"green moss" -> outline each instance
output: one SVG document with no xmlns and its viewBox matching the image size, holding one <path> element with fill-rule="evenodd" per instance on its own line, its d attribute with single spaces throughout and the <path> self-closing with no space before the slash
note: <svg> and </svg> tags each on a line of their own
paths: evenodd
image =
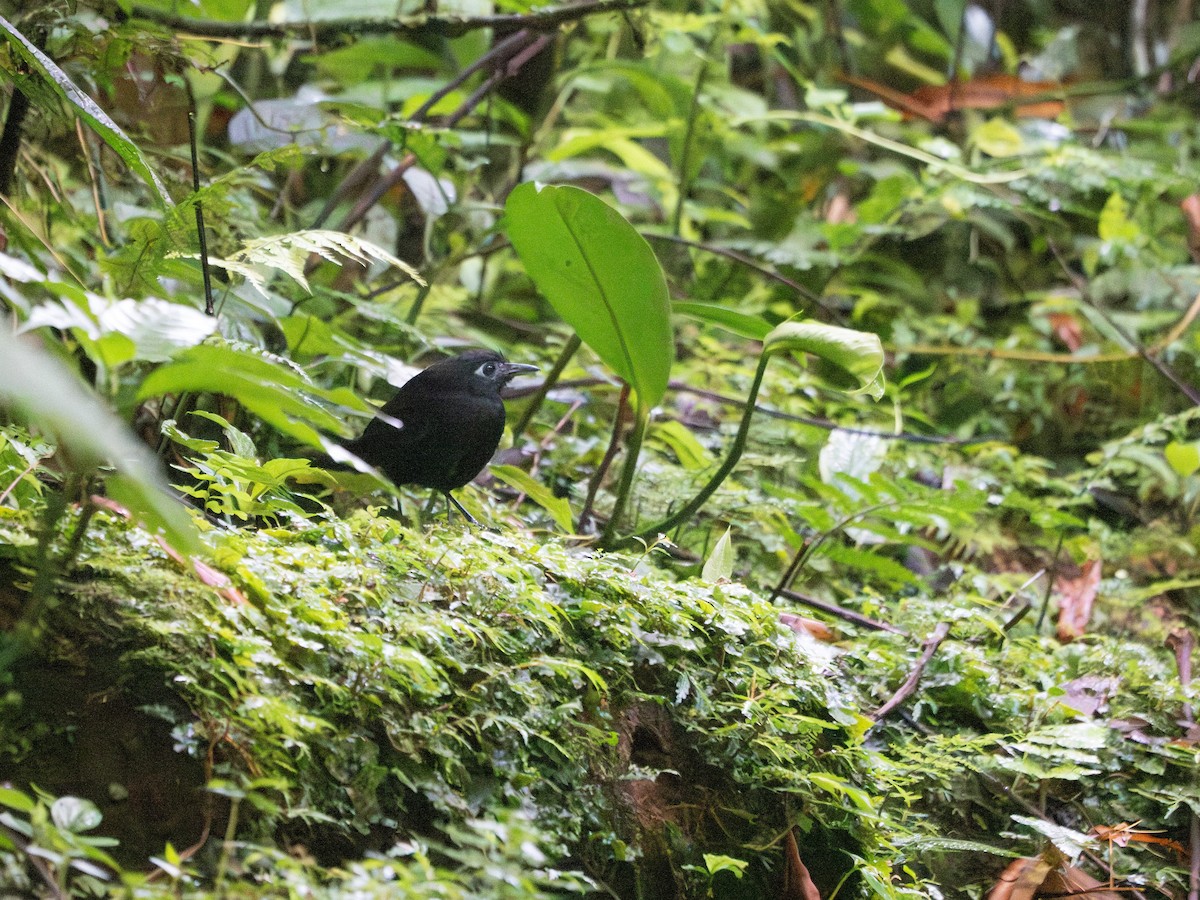
<svg viewBox="0 0 1200 900">
<path fill-rule="evenodd" d="M 832 887 L 874 841 L 870 823 L 844 808 L 845 792 L 863 792 L 864 754 L 831 706 L 842 707 L 824 671 L 829 661 L 779 625 L 776 610 L 740 586 L 665 581 L 626 558 L 595 554 L 520 534 L 436 528 L 422 534 L 365 513 L 348 521 L 298 532 L 210 532 L 213 557 L 244 597 L 205 584 L 125 522 L 99 514 L 46 616 L 38 666 L 69 662 L 96 692 L 154 712 L 161 731 L 199 769 L 191 790 L 207 783 L 237 798 L 236 836 L 258 847 L 309 853 L 319 868 L 419 844 L 440 870 L 459 871 L 473 840 L 518 820 L 547 868 L 575 871 L 601 885 L 659 884 L 660 896 L 686 895 L 706 852 L 750 861 L 742 886 L 751 892 L 777 880 L 781 856 L 772 847 L 791 822 L 798 822 L 831 861 L 822 877 Z M 57 794 L 76 788 L 67 778 L 40 785 Z M 226 817 L 232 806 L 220 796 L 210 807 Z M 54 712 L 38 702 L 35 716 L 53 722 Z M 507 860 L 522 872 L 541 870 L 519 859 Z M 215 872 L 199 864 L 201 884 Z M 103 735 L 119 745 L 126 732 Z M 197 791 L 193 808 L 209 808 Z"/>
</svg>

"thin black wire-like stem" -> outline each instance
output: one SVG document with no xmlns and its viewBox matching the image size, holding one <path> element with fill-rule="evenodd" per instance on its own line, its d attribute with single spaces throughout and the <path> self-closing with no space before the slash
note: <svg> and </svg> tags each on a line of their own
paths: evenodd
<svg viewBox="0 0 1200 900">
<path fill-rule="evenodd" d="M 572 334 L 562 349 L 553 366 L 543 380 L 541 385 L 537 387 L 531 400 L 526 406 L 513 430 L 514 438 L 520 438 L 526 430 L 535 414 L 540 408 L 549 392 L 559 381 L 562 373 L 581 346 L 582 341 L 577 334 Z"/>
<path fill-rule="evenodd" d="M 188 111 L 188 122 L 194 192 L 195 196 L 194 206 L 198 237 L 201 267 L 205 298 L 205 313 L 210 316 L 216 316 L 212 289 L 204 220 L 203 216 L 202 203 L 199 197 L 200 186 L 198 146 L 195 122 L 195 112 L 194 107 Z"/>
<path fill-rule="evenodd" d="M 749 269 L 765 276 L 795 291 L 807 300 L 823 308 L 828 312 L 836 315 L 836 310 L 829 307 L 821 297 L 807 287 L 775 270 L 760 263 L 739 251 L 715 245 L 692 240 L 677 235 L 646 231 L 641 231 L 642 236 L 649 240 L 665 241 L 696 249 L 732 260 Z"/>
<path fill-rule="evenodd" d="M 1081 297 L 1113 330 L 1132 346 L 1139 356 L 1161 374 L 1160 375 L 1174 386 L 1194 405 L 1200 406 L 1200 391 L 1185 381 L 1166 363 L 1153 354 L 1136 336 L 1131 334 L 1123 327 L 1101 306 L 1095 300 L 1086 281 L 1073 271 L 1054 242 L 1049 242 L 1049 248 L 1063 270 L 1079 292 Z"/>
</svg>

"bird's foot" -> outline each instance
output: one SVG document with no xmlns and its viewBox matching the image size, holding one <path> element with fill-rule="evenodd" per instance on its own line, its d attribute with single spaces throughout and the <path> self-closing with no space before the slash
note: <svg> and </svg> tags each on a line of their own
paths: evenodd
<svg viewBox="0 0 1200 900">
<path fill-rule="evenodd" d="M 452 504 L 467 520 L 470 524 L 476 527 L 480 527 L 480 523 L 473 517 L 449 491 L 445 491 L 445 496 L 449 504 Z M 449 509 L 447 509 L 447 517 L 449 520 Z"/>
</svg>

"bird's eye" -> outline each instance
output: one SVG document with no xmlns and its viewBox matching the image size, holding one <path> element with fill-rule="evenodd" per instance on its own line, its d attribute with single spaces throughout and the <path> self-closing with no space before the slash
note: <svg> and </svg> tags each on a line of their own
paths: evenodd
<svg viewBox="0 0 1200 900">
<path fill-rule="evenodd" d="M 487 362 L 480 366 L 476 371 L 477 374 L 485 378 L 491 378 L 495 375 L 497 368 L 497 364 L 494 362 Z"/>
</svg>

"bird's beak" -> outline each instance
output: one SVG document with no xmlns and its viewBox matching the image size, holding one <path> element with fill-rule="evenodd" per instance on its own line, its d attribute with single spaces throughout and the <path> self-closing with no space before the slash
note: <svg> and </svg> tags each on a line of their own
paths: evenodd
<svg viewBox="0 0 1200 900">
<path fill-rule="evenodd" d="M 502 365 L 502 375 L 506 380 L 520 374 L 534 372 L 538 371 L 538 367 L 533 365 L 503 362 Z"/>
</svg>

